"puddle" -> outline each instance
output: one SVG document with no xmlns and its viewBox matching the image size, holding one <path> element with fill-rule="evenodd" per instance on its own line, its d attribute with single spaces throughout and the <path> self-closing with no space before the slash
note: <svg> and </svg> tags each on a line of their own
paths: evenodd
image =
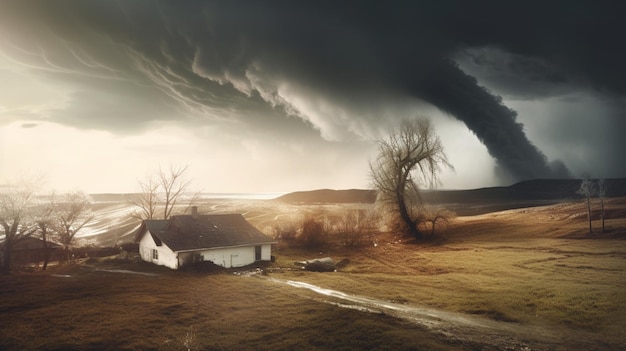
<svg viewBox="0 0 626 351">
<path fill-rule="evenodd" d="M 72 277 L 71 275 L 63 274 L 51 274 L 51 276 L 56 277 L 66 278 L 70 278 Z"/>
<path fill-rule="evenodd" d="M 488 345 L 497 349 L 518 350 L 540 350 L 550 348 L 547 344 L 553 344 L 558 342 L 553 333 L 538 327 L 507 322 L 492 320 L 476 316 L 446 311 L 425 307 L 406 305 L 369 297 L 349 294 L 299 281 L 276 279 L 278 278 L 258 276 L 263 279 L 295 288 L 311 291 L 327 298 L 316 300 L 342 308 L 353 309 L 369 313 L 382 313 L 420 325 L 443 337 L 447 340 L 477 345 Z"/>
<path fill-rule="evenodd" d="M 338 304 L 338 306 L 359 309 L 365 309 L 371 311 L 396 315 L 404 319 L 409 319 L 414 321 L 427 327 L 435 327 L 442 324 L 452 324 L 460 326 L 481 328 L 482 329 L 501 329 L 503 323 L 475 317 L 439 310 L 421 307 L 409 306 L 402 304 L 361 296 L 348 294 L 335 290 L 323 288 L 315 285 L 303 282 L 290 280 L 283 280 L 272 278 L 268 278 L 269 280 L 298 288 L 306 289 L 328 297 L 332 297 L 355 304 L 351 305 Z"/>
<path fill-rule="evenodd" d="M 135 271 L 119 269 L 96 269 L 96 271 L 108 272 L 115 273 L 131 274 L 149 276 L 158 276 L 158 274 L 154 273 L 139 272 Z"/>
</svg>

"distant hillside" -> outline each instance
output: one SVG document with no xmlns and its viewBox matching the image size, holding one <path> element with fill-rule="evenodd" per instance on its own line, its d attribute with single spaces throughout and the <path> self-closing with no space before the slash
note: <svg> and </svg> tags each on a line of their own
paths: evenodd
<svg viewBox="0 0 626 351">
<path fill-rule="evenodd" d="M 355 189 L 343 190 L 319 189 L 321 190 L 304 191 L 294 192 L 286 194 L 275 199 L 273 201 L 292 203 L 304 203 L 308 204 L 317 203 L 373 203 L 376 199 L 376 191 L 372 190 Z"/>
<path fill-rule="evenodd" d="M 518 201 L 541 200 L 559 200 L 578 199 L 582 197 L 576 193 L 580 186 L 582 180 L 572 179 L 537 179 L 522 182 L 506 187 L 496 187 L 467 190 L 442 190 L 428 191 L 424 193 L 425 200 L 429 202 L 440 203 L 462 203 L 469 202 Z M 626 196 L 626 179 L 622 178 L 618 179 L 609 179 L 605 180 L 606 197 L 617 197 Z"/>
<path fill-rule="evenodd" d="M 495 187 L 465 190 L 431 190 L 422 192 L 425 203 L 445 205 L 460 213 L 471 214 L 488 210 L 506 209 L 519 207 L 534 206 L 562 201 L 573 200 L 582 198 L 576 193 L 582 180 L 570 179 L 538 179 L 521 182 L 507 187 Z M 339 190 L 322 189 L 318 190 L 293 192 L 279 197 L 273 201 L 308 204 L 317 203 L 373 203 L 376 199 L 376 191 L 360 189 Z M 626 196 L 626 178 L 604 180 L 608 198 Z"/>
</svg>

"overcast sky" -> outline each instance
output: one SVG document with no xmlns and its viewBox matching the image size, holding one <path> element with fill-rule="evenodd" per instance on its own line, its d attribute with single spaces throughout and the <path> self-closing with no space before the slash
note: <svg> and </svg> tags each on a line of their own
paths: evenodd
<svg viewBox="0 0 626 351">
<path fill-rule="evenodd" d="M 323 188 L 369 188 L 368 163 L 375 155 L 377 139 L 387 136 L 402 120 L 423 116 L 432 120 L 454 169 L 441 174 L 442 188 L 457 189 L 511 184 L 522 179 L 589 176 L 603 178 L 626 177 L 626 43 L 625 6 L 619 1 L 241 1 L 0 1 L 0 183 L 12 182 L 25 174 L 44 174 L 49 187 L 59 191 L 114 192 L 138 192 L 137 182 L 161 166 L 189 165 L 188 174 L 204 192 L 285 192 Z"/>
</svg>

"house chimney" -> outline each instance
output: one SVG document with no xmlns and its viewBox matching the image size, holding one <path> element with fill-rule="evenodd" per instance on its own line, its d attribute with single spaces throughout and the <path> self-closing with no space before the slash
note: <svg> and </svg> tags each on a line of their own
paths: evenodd
<svg viewBox="0 0 626 351">
<path fill-rule="evenodd" d="M 192 206 L 191 209 L 191 215 L 193 219 L 198 219 L 198 215 L 197 206 Z"/>
</svg>

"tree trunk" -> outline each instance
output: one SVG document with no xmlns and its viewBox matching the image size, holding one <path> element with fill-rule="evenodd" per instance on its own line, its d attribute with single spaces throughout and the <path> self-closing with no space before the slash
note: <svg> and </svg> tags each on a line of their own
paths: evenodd
<svg viewBox="0 0 626 351">
<path fill-rule="evenodd" d="M 601 199 L 601 211 L 602 229 L 602 233 L 605 233 L 605 216 L 604 203 L 604 199 Z"/>
<path fill-rule="evenodd" d="M 422 240 L 423 236 L 421 232 L 417 227 L 415 222 L 410 216 L 405 202 L 403 197 L 399 197 L 398 200 L 399 211 L 402 219 L 409 228 L 410 233 L 418 240 Z"/>
<path fill-rule="evenodd" d="M 590 202 L 590 198 L 588 195 L 587 200 L 587 208 L 588 214 L 589 230 L 589 234 L 592 234 L 592 218 Z"/>
<path fill-rule="evenodd" d="M 6 242 L 6 238 L 5 241 L 4 245 L 2 249 L 3 253 L 3 260 L 2 267 L 0 267 L 1 271 L 1 273 L 5 274 L 10 272 L 11 264 L 11 243 L 7 241 Z"/>
<path fill-rule="evenodd" d="M 65 246 L 64 245 L 63 252 L 63 263 L 70 263 L 70 252 L 69 247 Z"/>
<path fill-rule="evenodd" d="M 42 270 L 45 271 L 47 267 L 50 258 L 50 254 L 48 244 L 45 233 L 42 238 L 43 246 L 43 263 Z"/>
</svg>

